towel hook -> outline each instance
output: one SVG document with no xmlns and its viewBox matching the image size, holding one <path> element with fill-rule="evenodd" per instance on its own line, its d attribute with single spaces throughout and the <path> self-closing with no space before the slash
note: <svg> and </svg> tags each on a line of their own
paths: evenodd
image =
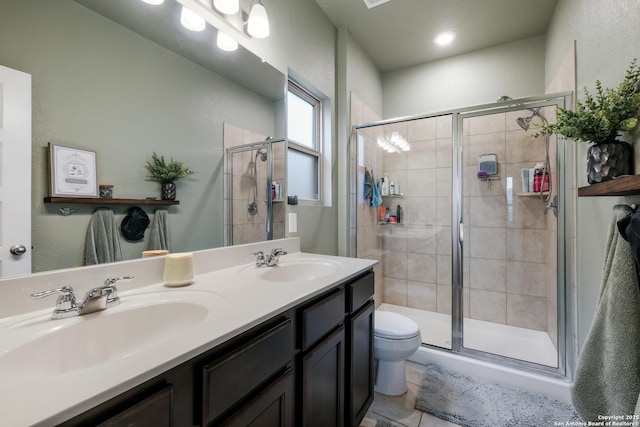
<svg viewBox="0 0 640 427">
<path fill-rule="evenodd" d="M 64 208 L 60 208 L 58 209 L 60 214 L 63 216 L 68 216 L 75 212 L 75 208 L 65 207 Z"/>
</svg>

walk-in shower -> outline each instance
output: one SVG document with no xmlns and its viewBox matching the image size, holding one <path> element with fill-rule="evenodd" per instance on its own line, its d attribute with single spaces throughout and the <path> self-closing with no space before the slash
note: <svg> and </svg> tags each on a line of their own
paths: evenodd
<svg viewBox="0 0 640 427">
<path fill-rule="evenodd" d="M 285 186 L 285 169 L 284 162 L 285 144 L 284 140 L 275 140 L 268 138 L 263 141 L 253 143 L 233 145 L 227 148 L 227 154 L 225 164 L 226 244 L 232 245 L 256 242 L 284 237 L 284 203 L 273 195 L 274 185 Z"/>
<path fill-rule="evenodd" d="M 567 313 L 564 260 L 564 231 L 565 211 L 563 207 L 563 154 L 554 137 L 527 138 L 535 132 L 535 122 L 544 123 L 555 115 L 555 106 L 566 106 L 567 98 L 561 95 L 514 100 L 501 98 L 495 103 L 405 119 L 358 124 L 354 133 L 352 213 L 356 225 L 352 227 L 352 253 L 359 257 L 380 259 L 381 268 L 377 277 L 378 309 L 394 311 L 410 317 L 420 325 L 424 345 L 432 348 L 561 376 L 567 374 L 566 327 Z M 404 213 L 402 223 L 386 221 L 364 196 L 365 171 L 398 184 L 401 192 L 382 197 L 384 205 L 394 213 L 399 205 Z M 523 191 L 523 172 L 539 164 L 550 174 L 548 191 Z M 396 131 L 410 142 L 410 151 L 388 153 L 378 148 L 377 139 Z M 490 181 L 479 174 L 478 158 L 497 159 L 497 170 Z M 560 201 L 557 216 L 545 214 L 554 197 Z"/>
</svg>

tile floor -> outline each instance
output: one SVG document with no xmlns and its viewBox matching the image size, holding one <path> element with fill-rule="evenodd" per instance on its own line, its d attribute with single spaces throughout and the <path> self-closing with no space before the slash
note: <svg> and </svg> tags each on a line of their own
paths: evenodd
<svg viewBox="0 0 640 427">
<path fill-rule="evenodd" d="M 375 427 L 378 419 L 390 422 L 393 426 L 400 427 L 456 427 L 457 425 L 433 416 L 415 409 L 415 403 L 417 394 L 424 375 L 424 366 L 407 360 L 406 365 L 408 391 L 404 395 L 393 397 L 383 395 L 376 393 L 373 403 L 359 427 Z"/>
</svg>

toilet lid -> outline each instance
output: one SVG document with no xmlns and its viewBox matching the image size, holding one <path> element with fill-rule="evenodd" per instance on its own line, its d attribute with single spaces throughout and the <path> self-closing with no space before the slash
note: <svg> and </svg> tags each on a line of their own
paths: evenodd
<svg viewBox="0 0 640 427">
<path fill-rule="evenodd" d="M 402 315 L 396 313 L 385 311 L 375 311 L 375 336 L 390 339 L 403 339 L 412 338 L 419 334 L 419 328 L 416 322 Z"/>
</svg>

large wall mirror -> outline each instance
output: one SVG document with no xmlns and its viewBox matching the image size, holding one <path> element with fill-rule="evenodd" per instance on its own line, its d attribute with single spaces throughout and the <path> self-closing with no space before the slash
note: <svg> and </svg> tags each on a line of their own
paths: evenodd
<svg viewBox="0 0 640 427">
<path fill-rule="evenodd" d="M 98 183 L 113 185 L 113 196 L 120 198 L 160 197 L 159 183 L 145 181 L 145 164 L 153 152 L 182 161 L 197 173 L 178 182 L 177 195 L 180 205 L 168 207 L 174 251 L 191 251 L 224 245 L 223 170 L 223 130 L 226 123 L 264 135 L 283 136 L 285 75 L 241 47 L 235 53 L 217 50 L 214 27 L 195 33 L 179 24 L 179 5 L 173 0 L 166 0 L 161 6 L 151 6 L 139 0 L 23 0 L 3 2 L 0 17 L 0 64 L 32 75 L 32 256 L 33 272 L 80 266 L 83 262 L 86 231 L 91 215 L 99 205 L 73 205 L 74 213 L 65 217 L 58 212 L 62 205 L 43 203 L 48 191 L 47 146 L 49 142 L 96 151 Z M 147 241 L 133 242 L 121 240 L 124 259 L 137 258 L 146 247 Z M 112 206 L 118 226 L 129 206 Z M 151 218 L 155 208 L 142 206 Z"/>
</svg>

